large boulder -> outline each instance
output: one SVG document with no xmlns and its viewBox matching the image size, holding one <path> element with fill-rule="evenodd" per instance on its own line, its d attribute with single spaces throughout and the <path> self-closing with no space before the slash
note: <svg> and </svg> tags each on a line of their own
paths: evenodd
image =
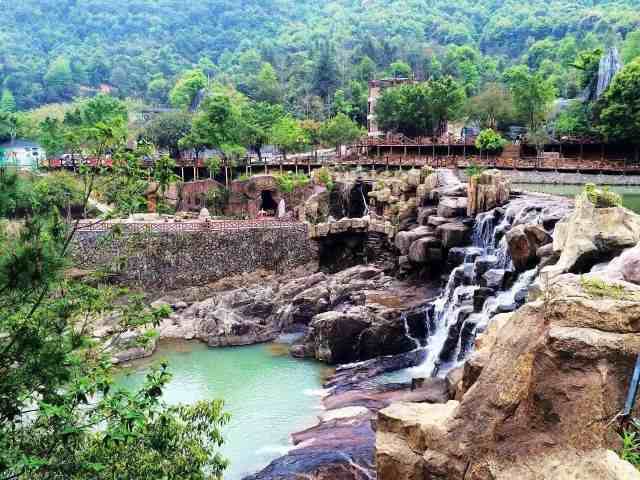
<svg viewBox="0 0 640 480">
<path fill-rule="evenodd" d="M 467 216 L 474 216 L 479 213 L 488 211 L 496 207 L 503 205 L 508 202 L 510 195 L 510 180 L 498 170 L 487 170 L 478 175 L 469 178 Z"/>
<path fill-rule="evenodd" d="M 467 212 L 467 198 L 463 197 L 442 197 L 438 204 L 437 214 L 439 217 L 450 218 L 464 217 Z"/>
<path fill-rule="evenodd" d="M 425 237 L 417 240 L 411 244 L 408 257 L 413 263 L 428 263 L 434 261 L 439 261 L 442 257 L 440 240 L 434 237 Z"/>
<path fill-rule="evenodd" d="M 507 233 L 506 238 L 512 260 L 517 271 L 521 272 L 533 267 L 536 263 L 538 258 L 537 253 L 540 248 L 552 242 L 552 238 L 544 229 L 537 225 L 517 225 Z"/>
<path fill-rule="evenodd" d="M 426 226 L 422 226 L 409 231 L 403 231 L 398 233 L 395 238 L 395 244 L 396 248 L 400 251 L 401 255 L 407 255 L 409 251 L 410 246 L 417 240 L 424 237 L 434 236 L 434 229 L 430 227 Z"/>
<path fill-rule="evenodd" d="M 442 243 L 442 247 L 446 249 L 463 246 L 470 242 L 471 228 L 460 222 L 449 222 L 451 223 L 446 223 L 437 227 L 436 232 Z"/>
<path fill-rule="evenodd" d="M 380 443 L 390 445 L 388 436 L 393 435 L 394 449 L 386 445 L 378 458 L 379 479 L 403 480 L 411 477 L 416 468 L 422 471 L 422 478 L 487 480 L 516 478 L 529 480 L 567 478 L 602 479 L 639 479 L 640 474 L 612 453 L 621 444 L 612 424 L 623 407 L 636 356 L 640 351 L 640 286 L 625 282 L 617 287 L 607 287 L 599 273 L 582 277 L 569 274 L 561 276 L 538 301 L 527 304 L 515 313 L 500 316 L 478 340 L 478 348 L 465 369 L 460 403 L 454 403 L 443 411 L 443 406 L 425 405 L 408 408 L 394 406 L 380 412 L 377 426 Z M 391 465 L 400 466 L 395 477 Z M 640 412 L 636 406 L 633 417 Z"/>
<path fill-rule="evenodd" d="M 576 200 L 576 207 L 574 212 L 556 225 L 553 242 L 554 250 L 561 254 L 558 262 L 554 266 L 545 268 L 546 273 L 552 276 L 567 272 L 576 273 L 583 273 L 589 270 L 595 264 L 610 260 L 620 254 L 623 250 L 635 246 L 640 240 L 640 216 L 623 207 L 598 208 L 584 195 L 580 195 Z"/>
</svg>

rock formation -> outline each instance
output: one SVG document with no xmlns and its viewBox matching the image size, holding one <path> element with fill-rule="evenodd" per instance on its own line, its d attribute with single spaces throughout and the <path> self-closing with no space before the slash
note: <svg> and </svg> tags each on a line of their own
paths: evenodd
<svg viewBox="0 0 640 480">
<path fill-rule="evenodd" d="M 483 171 L 480 175 L 470 177 L 469 180 L 467 215 L 471 217 L 499 206 L 501 206 L 508 202 L 510 195 L 510 180 L 498 170 Z"/>
<path fill-rule="evenodd" d="M 514 479 L 639 479 L 640 474 L 612 451 L 620 447 L 620 439 L 615 430 L 616 418 L 623 406 L 636 355 L 640 353 L 640 287 L 637 274 L 640 261 L 640 246 L 630 249 L 608 264 L 596 266 L 591 273 L 580 276 L 569 272 L 577 266 L 593 265 L 598 254 L 610 259 L 613 252 L 637 243 L 637 216 L 621 208 L 598 209 L 579 201 L 576 212 L 558 224 L 553 248 L 561 252 L 558 266 L 546 267 L 556 274 L 532 290 L 529 302 L 515 312 L 496 316 L 484 334 L 477 339 L 475 351 L 461 370 L 450 373 L 454 400 L 438 405 L 398 403 L 380 411 L 377 420 L 376 461 L 379 480 L 430 479 L 455 480 Z M 512 234 L 514 244 L 522 246 L 524 260 L 545 247 L 534 247 L 547 239 L 543 232 L 527 232 L 525 227 Z"/>
<path fill-rule="evenodd" d="M 159 299 L 153 306 L 165 304 L 172 308 L 173 314 L 159 325 L 160 338 L 198 339 L 213 347 L 245 345 L 269 341 L 286 331 L 308 331 L 300 343 L 293 346 L 292 351 L 295 356 L 310 356 L 329 363 L 343 363 L 405 352 L 416 348 L 402 316 L 403 312 L 425 302 L 428 296 L 425 289 L 418 289 L 396 281 L 374 266 L 357 266 L 333 275 L 318 273 L 292 280 L 280 286 L 268 283 L 220 292 L 204 300 L 190 304 L 170 298 Z"/>
</svg>

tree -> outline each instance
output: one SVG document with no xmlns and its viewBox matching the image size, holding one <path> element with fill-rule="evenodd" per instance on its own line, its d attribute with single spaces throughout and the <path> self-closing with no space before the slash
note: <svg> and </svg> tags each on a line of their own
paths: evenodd
<svg viewBox="0 0 640 480">
<path fill-rule="evenodd" d="M 543 123 L 547 118 L 553 101 L 555 97 L 555 89 L 552 83 L 549 79 L 545 78 L 539 73 L 532 73 L 527 66 L 521 65 L 510 69 L 505 74 L 505 80 L 514 98 L 514 104 L 517 112 L 531 131 L 538 130 Z"/>
<path fill-rule="evenodd" d="M 460 118 L 466 97 L 464 88 L 455 80 L 451 77 L 447 76 L 427 82 L 430 105 L 433 121 L 433 125 L 436 135 L 442 135 L 446 130 L 446 126 L 448 121 Z"/>
<path fill-rule="evenodd" d="M 168 150 L 171 157 L 177 159 L 181 157 L 182 147 L 181 149 L 180 140 L 190 133 L 192 121 L 192 115 L 187 112 L 181 111 L 176 112 L 168 112 L 160 114 L 153 118 L 145 128 L 143 132 L 142 136 L 150 141 L 160 150 Z"/>
<path fill-rule="evenodd" d="M 198 69 L 186 71 L 182 74 L 169 94 L 169 98 L 171 105 L 177 108 L 186 109 L 190 108 L 200 91 L 204 89 L 207 85 L 207 79 L 204 73 Z"/>
<path fill-rule="evenodd" d="M 315 120 L 308 119 L 300 122 L 300 127 L 301 127 L 308 142 L 313 148 L 314 158 L 317 158 L 317 149 L 321 142 L 321 132 L 322 124 Z"/>
<path fill-rule="evenodd" d="M 570 64 L 571 67 L 580 71 L 579 85 L 583 90 L 588 88 L 595 93 L 595 89 L 599 67 L 599 63 L 603 53 L 602 48 L 595 48 L 595 49 L 583 51 L 579 53 L 574 62 Z"/>
<path fill-rule="evenodd" d="M 285 114 L 283 107 L 265 102 L 247 102 L 241 112 L 241 118 L 244 129 L 243 137 L 247 146 L 251 148 L 258 154 L 258 158 L 261 163 L 262 159 L 262 147 L 269 142 L 271 129 Z"/>
<path fill-rule="evenodd" d="M 256 83 L 256 91 L 253 99 L 260 102 L 266 102 L 274 104 L 280 101 L 281 95 L 281 87 L 276 72 L 270 63 L 264 63 L 261 68 L 257 76 Z"/>
<path fill-rule="evenodd" d="M 635 59 L 640 56 L 640 30 L 635 30 L 635 31 L 628 33 L 623 44 L 621 52 L 623 63 L 629 63 Z"/>
<path fill-rule="evenodd" d="M 15 99 L 11 91 L 11 90 L 5 88 L 2 92 L 2 95 L 0 99 L 0 111 L 7 113 L 16 113 L 16 104 Z"/>
<path fill-rule="evenodd" d="M 556 135 L 576 136 L 580 137 L 589 136 L 598 136 L 598 131 L 593 125 L 593 119 L 592 104 L 587 102 L 583 102 L 579 100 L 575 100 L 570 103 L 566 109 L 560 112 L 553 122 Z"/>
<path fill-rule="evenodd" d="M 60 56 L 51 63 L 44 77 L 44 81 L 47 88 L 49 101 L 55 101 L 70 99 L 74 92 L 73 77 L 71 66 L 67 58 Z"/>
<path fill-rule="evenodd" d="M 161 74 L 153 77 L 150 81 L 147 86 L 147 95 L 150 100 L 157 104 L 163 105 L 167 102 L 169 87 L 169 82 Z"/>
<path fill-rule="evenodd" d="M 162 392 L 170 377 L 166 363 L 149 374 L 143 387 L 135 392 L 113 388 L 111 355 L 109 351 L 126 331 L 144 331 L 137 342 L 142 348 L 149 341 L 152 330 L 170 312 L 165 308 L 151 308 L 145 305 L 143 297 L 104 285 L 93 286 L 66 278 L 65 271 L 70 264 L 69 252 L 78 224 L 68 225 L 62 221 L 58 206 L 45 189 L 34 189 L 34 208 L 17 234 L 0 228 L 0 236 L 5 247 L 0 250 L 0 290 L 4 298 L 0 305 L 0 474 L 0 479 L 41 480 L 56 478 L 105 480 L 116 478 L 220 478 L 226 464 L 217 451 L 223 442 L 220 429 L 230 419 L 222 410 L 221 401 L 203 402 L 190 406 L 167 406 L 161 399 Z M 98 343 L 92 336 L 94 319 L 109 314 L 117 321 L 112 327 L 113 334 Z M 81 196 L 84 206 L 92 192 L 94 172 L 86 171 L 83 175 Z M 97 144 L 111 143 L 111 133 L 97 124 L 84 127 L 95 131 Z M 12 183 L 0 176 L 1 192 Z M 0 195 L 0 212 L 5 212 L 6 196 Z"/>
<path fill-rule="evenodd" d="M 444 77 L 417 84 L 409 84 L 387 89 L 383 93 L 376 104 L 376 115 L 379 126 L 386 131 L 396 131 L 412 137 L 431 134 L 436 136 L 442 134 L 447 121 L 457 119 L 461 114 L 465 98 L 464 89 L 454 80 L 450 77 Z"/>
<path fill-rule="evenodd" d="M 176 182 L 181 178 L 175 174 L 176 161 L 168 156 L 164 155 L 155 161 L 153 169 L 153 177 L 158 185 L 160 201 L 158 207 L 159 213 L 167 213 L 168 208 L 166 204 L 166 193 L 172 183 Z"/>
<path fill-rule="evenodd" d="M 398 132 L 411 137 L 415 137 L 431 133 L 434 126 L 430 100 L 429 90 L 426 84 L 417 84 L 415 85 L 404 85 L 384 90 L 376 105 L 375 112 L 379 127 L 384 131 Z"/>
<path fill-rule="evenodd" d="M 300 125 L 299 122 L 292 117 L 288 115 L 279 119 L 272 127 L 270 133 L 271 140 L 281 151 L 286 160 L 286 154 L 301 150 L 307 142 L 305 132 Z"/>
<path fill-rule="evenodd" d="M 319 56 L 315 66 L 312 83 L 314 88 L 314 92 L 319 96 L 326 101 L 333 95 L 338 85 L 338 69 L 335 58 L 335 48 L 327 42 L 321 45 Z"/>
<path fill-rule="evenodd" d="M 351 143 L 360 138 L 365 134 L 364 130 L 347 116 L 342 113 L 338 113 L 337 115 L 323 124 L 320 130 L 320 137 L 324 143 L 334 145 L 336 146 L 336 150 L 340 156 L 340 146 Z"/>
<path fill-rule="evenodd" d="M 189 145 L 195 148 L 206 147 L 217 149 L 226 161 L 232 157 L 242 155 L 244 151 L 246 129 L 241 116 L 242 105 L 245 99 L 236 92 L 217 86 L 212 91 L 204 100 L 200 111 L 194 118 L 191 131 L 182 141 L 182 146 Z"/>
<path fill-rule="evenodd" d="M 402 61 L 396 61 L 391 63 L 388 69 L 388 76 L 395 78 L 410 78 L 412 74 L 411 66 L 406 63 Z"/>
<path fill-rule="evenodd" d="M 359 62 L 355 67 L 355 73 L 354 77 L 360 81 L 367 82 L 374 79 L 376 74 L 376 63 L 368 56 L 366 55 L 361 58 Z"/>
<path fill-rule="evenodd" d="M 596 115 L 598 128 L 607 139 L 632 142 L 637 144 L 640 137 L 640 59 L 636 59 L 627 65 L 617 74 L 599 102 L 596 106 Z"/>
<path fill-rule="evenodd" d="M 14 140 L 16 137 L 18 129 L 18 118 L 16 114 L 8 113 L 4 112 L 0 112 L 0 142 L 4 142 Z"/>
<path fill-rule="evenodd" d="M 45 151 L 47 158 L 54 158 L 64 153 L 66 145 L 65 140 L 65 130 L 62 122 L 55 118 L 47 117 L 39 126 L 39 142 Z"/>
<path fill-rule="evenodd" d="M 495 130 L 503 126 L 514 119 L 515 115 L 513 100 L 510 93 L 504 86 L 494 83 L 489 83 L 477 96 L 470 98 L 467 107 L 467 113 L 470 118 L 479 122 L 482 127 Z"/>
</svg>

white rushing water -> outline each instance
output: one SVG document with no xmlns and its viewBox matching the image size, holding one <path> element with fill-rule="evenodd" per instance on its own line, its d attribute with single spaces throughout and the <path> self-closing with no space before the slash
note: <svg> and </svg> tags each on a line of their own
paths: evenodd
<svg viewBox="0 0 640 480">
<path fill-rule="evenodd" d="M 521 202 L 505 209 L 495 209 L 477 216 L 472 238 L 473 245 L 465 249 L 463 263 L 452 270 L 442 293 L 425 313 L 427 340 L 426 348 L 427 354 L 425 361 L 411 370 L 412 376 L 444 376 L 452 369 L 462 364 L 471 350 L 476 336 L 485 330 L 493 317 L 498 313 L 514 310 L 525 301 L 527 288 L 534 281 L 538 269 L 533 269 L 520 274 L 506 290 L 500 288 L 490 291 L 480 285 L 480 278 L 489 271 L 500 280 L 503 275 L 515 275 L 513 264 L 508 248 L 505 235 L 514 225 L 540 223 L 540 210 Z M 477 293 L 483 293 L 486 297 Z"/>
</svg>

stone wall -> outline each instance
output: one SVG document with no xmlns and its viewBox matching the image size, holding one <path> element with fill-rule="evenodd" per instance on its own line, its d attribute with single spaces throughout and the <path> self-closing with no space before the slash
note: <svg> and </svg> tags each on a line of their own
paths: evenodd
<svg viewBox="0 0 640 480">
<path fill-rule="evenodd" d="M 209 283 L 230 275 L 251 272 L 260 269 L 282 272 L 317 261 L 317 245 L 309 239 L 308 227 L 302 224 L 224 231 L 128 232 L 126 228 L 104 232 L 80 231 L 76 234 L 72 251 L 73 259 L 79 268 L 102 270 L 112 275 L 120 283 L 133 286 L 142 286 L 146 289 L 165 290 Z"/>
</svg>

